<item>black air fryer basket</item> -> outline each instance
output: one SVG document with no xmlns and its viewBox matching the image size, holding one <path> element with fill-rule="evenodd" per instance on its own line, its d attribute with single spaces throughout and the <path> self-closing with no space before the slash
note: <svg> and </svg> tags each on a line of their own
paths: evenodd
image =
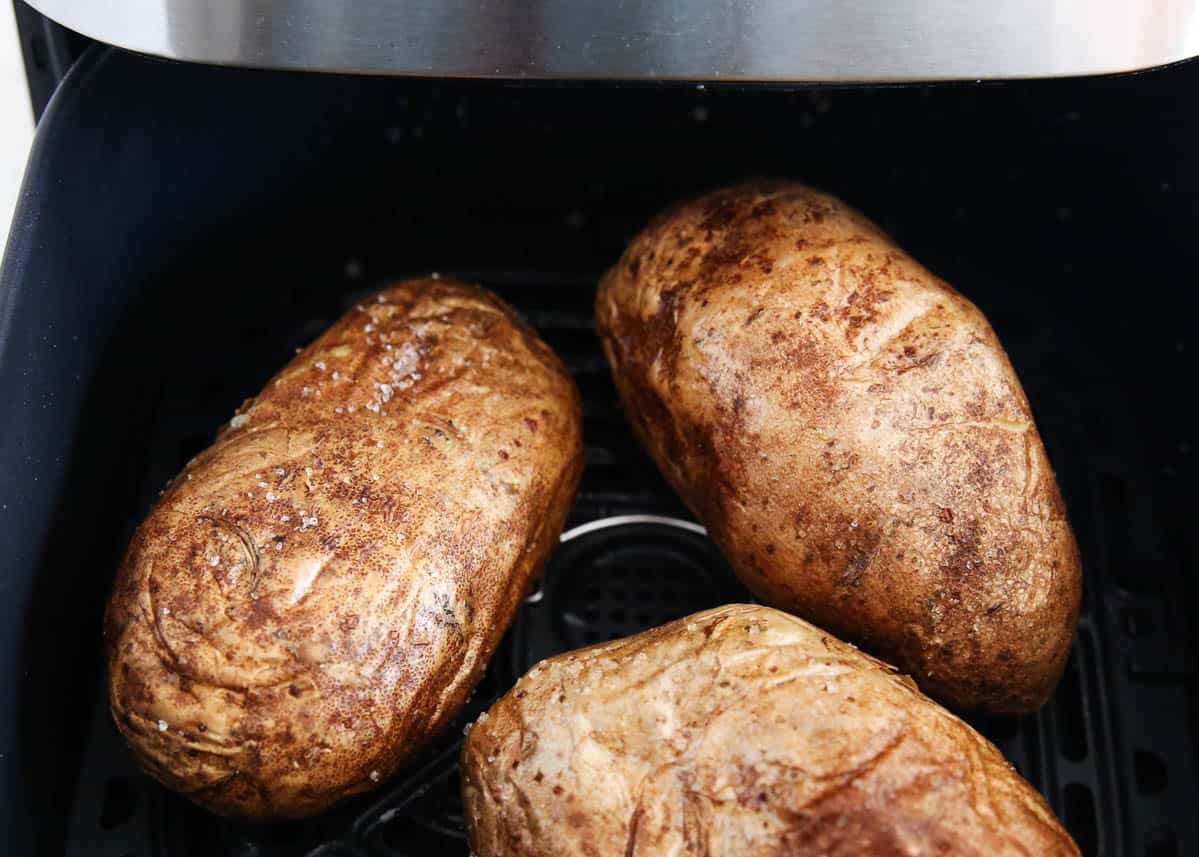
<svg viewBox="0 0 1199 857">
<path fill-rule="evenodd" d="M 1063 683 L 1043 711 L 1017 719 L 973 720 L 1053 805 L 1088 857 L 1188 857 L 1199 854 L 1193 651 L 1186 628 L 1196 609 L 1194 397 L 1199 303 L 1199 63 L 1132 76 L 1056 81 L 837 89 L 469 83 L 229 70 L 161 62 L 95 47 L 67 75 L 41 121 L 0 277 L 0 635 L 0 675 L 7 689 L 0 718 L 0 803 L 9 852 L 125 857 L 466 855 L 455 761 L 464 726 L 539 658 L 748 596 L 636 444 L 620 412 L 591 321 L 595 282 L 630 237 L 666 202 L 746 176 L 795 177 L 840 195 L 883 225 L 918 259 L 973 299 L 991 319 L 1027 390 L 1082 547 L 1086 585 L 1076 644 Z M 162 486 L 268 376 L 366 290 L 399 276 L 436 270 L 484 283 L 512 302 L 566 360 L 584 395 L 587 468 L 566 534 L 538 593 L 525 604 L 467 710 L 420 759 L 384 787 L 308 822 L 268 827 L 235 825 L 197 810 L 139 773 L 114 729 L 105 704 L 98 621 L 126 540 Z"/>
</svg>

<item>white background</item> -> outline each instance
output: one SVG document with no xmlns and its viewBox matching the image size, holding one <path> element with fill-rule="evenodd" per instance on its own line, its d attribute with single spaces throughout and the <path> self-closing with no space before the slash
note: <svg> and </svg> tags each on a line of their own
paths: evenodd
<svg viewBox="0 0 1199 857">
<path fill-rule="evenodd" d="M 23 173 L 33 130 L 33 121 L 22 57 L 16 31 L 12 2 L 0 0 L 0 253 L 7 240 L 12 210 Z"/>
</svg>

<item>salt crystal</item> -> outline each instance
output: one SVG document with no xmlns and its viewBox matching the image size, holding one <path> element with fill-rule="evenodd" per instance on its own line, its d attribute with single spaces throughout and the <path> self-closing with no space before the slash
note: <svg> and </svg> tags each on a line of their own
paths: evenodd
<svg viewBox="0 0 1199 857">
<path fill-rule="evenodd" d="M 378 782 L 380 777 L 379 771 L 373 769 L 370 773 L 370 779 L 374 782 Z"/>
<path fill-rule="evenodd" d="M 161 732 L 165 732 L 168 728 L 168 724 L 165 720 L 159 719 L 157 723 L 158 730 Z"/>
<path fill-rule="evenodd" d="M 220 559 L 219 555 L 209 555 L 209 564 L 214 567 L 219 565 Z"/>
<path fill-rule="evenodd" d="M 238 414 L 231 419 L 229 424 L 231 428 L 236 429 L 245 425 L 248 421 L 248 416 L 244 414 Z"/>
<path fill-rule="evenodd" d="M 269 486 L 263 481 L 258 481 L 257 485 L 261 488 L 265 488 Z"/>
<path fill-rule="evenodd" d="M 300 529 L 302 531 L 312 526 L 316 526 L 318 523 L 318 518 L 315 516 L 310 516 L 308 517 L 302 517 L 301 521 L 302 521 Z"/>
<path fill-rule="evenodd" d="M 318 361 L 314 364 L 316 368 L 322 371 L 326 371 L 326 365 L 324 361 Z"/>
<path fill-rule="evenodd" d="M 335 370 L 332 374 L 331 376 L 334 381 L 338 380 L 340 376 L 339 377 L 339 372 Z"/>
<path fill-rule="evenodd" d="M 162 615 L 165 616 L 169 616 L 170 614 L 170 609 L 166 607 L 163 607 L 161 611 Z"/>
<path fill-rule="evenodd" d="M 280 467 L 275 469 L 275 474 L 281 476 L 285 474 L 285 469 Z"/>
<path fill-rule="evenodd" d="M 266 495 L 266 499 L 270 502 L 275 502 L 279 499 L 278 495 L 277 495 L 272 492 L 268 491 Z"/>
<path fill-rule="evenodd" d="M 285 523 L 289 521 L 291 517 L 287 515 L 283 515 L 280 517 L 280 521 Z"/>
<path fill-rule="evenodd" d="M 379 448 L 383 448 L 384 444 L 382 440 L 380 440 L 376 442 L 376 447 Z"/>
</svg>

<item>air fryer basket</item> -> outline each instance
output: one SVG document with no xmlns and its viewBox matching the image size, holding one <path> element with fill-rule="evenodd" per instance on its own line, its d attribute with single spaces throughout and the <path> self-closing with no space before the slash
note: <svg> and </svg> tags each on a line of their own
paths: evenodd
<svg viewBox="0 0 1199 857">
<path fill-rule="evenodd" d="M 1089 856 L 1166 857 L 1199 854 L 1191 643 L 1196 535 L 1189 521 L 1195 469 L 1185 408 L 1195 371 L 1199 206 L 1199 118 L 1191 108 L 1199 64 L 1118 79 L 801 91 L 685 87 L 524 86 L 308 76 L 172 65 L 105 50 L 92 52 L 67 76 L 40 129 L 0 281 L 0 395 L 7 411 L 0 449 L 0 536 L 10 597 L 0 604 L 4 678 L 13 690 L 0 721 L 2 799 L 15 842 L 68 855 L 466 855 L 455 762 L 463 726 L 541 657 L 748 596 L 634 442 L 621 414 L 590 321 L 595 282 L 632 234 L 665 202 L 742 176 L 795 176 L 842 195 L 888 228 L 913 254 L 976 301 L 990 317 L 1026 387 L 1081 542 L 1086 580 L 1078 637 L 1066 676 L 1049 706 L 1030 717 L 974 721 L 1049 800 Z M 104 699 L 98 629 L 107 588 L 125 542 L 163 484 L 273 371 L 367 289 L 406 274 L 434 270 L 483 282 L 511 301 L 565 359 L 583 391 L 587 468 L 565 541 L 548 567 L 542 589 L 522 609 L 467 710 L 411 767 L 382 788 L 308 822 L 269 827 L 236 825 L 198 811 L 138 773 L 110 722 Z"/>
</svg>

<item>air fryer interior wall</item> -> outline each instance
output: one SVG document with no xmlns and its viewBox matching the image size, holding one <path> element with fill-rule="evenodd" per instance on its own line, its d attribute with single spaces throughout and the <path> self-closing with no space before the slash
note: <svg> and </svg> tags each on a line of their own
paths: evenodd
<svg viewBox="0 0 1199 857">
<path fill-rule="evenodd" d="M 568 542 L 550 565 L 543 600 L 524 609 L 466 714 L 412 769 L 382 789 L 308 823 L 256 829 L 212 819 L 138 774 L 110 724 L 102 693 L 99 619 L 119 554 L 157 492 L 247 396 L 358 295 L 392 277 L 434 270 L 477 278 L 514 303 L 571 365 L 584 395 L 588 465 L 572 525 L 629 513 L 687 517 L 626 430 L 590 322 L 595 280 L 638 228 L 665 203 L 744 176 L 792 176 L 843 196 L 885 227 L 917 258 L 973 299 L 991 319 L 1026 387 L 1080 539 L 1087 582 L 1078 643 L 1063 686 L 1043 712 L 1016 720 L 976 722 L 1051 801 L 1089 856 L 1199 854 L 1191 647 L 1185 626 L 1196 605 L 1191 489 L 1196 474 L 1187 404 L 1195 372 L 1199 205 L 1198 63 L 1122 78 L 860 89 L 531 86 L 247 72 L 166 63 L 94 49 L 68 75 L 41 123 L 0 278 L 0 394 L 6 421 L 0 441 L 0 526 L 6 596 L 0 603 L 0 669 L 10 689 L 0 721 L 0 802 L 17 850 L 78 854 L 465 854 L 453 761 L 462 726 L 538 658 L 746 595 L 710 546 L 690 532 L 651 522 L 608 528 Z"/>
</svg>

